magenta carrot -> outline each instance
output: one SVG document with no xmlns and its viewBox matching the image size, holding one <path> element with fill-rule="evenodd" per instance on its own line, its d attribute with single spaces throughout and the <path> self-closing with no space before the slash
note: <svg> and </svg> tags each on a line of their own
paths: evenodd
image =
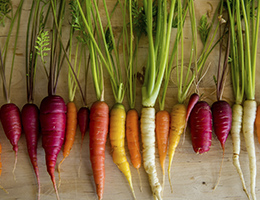
<svg viewBox="0 0 260 200">
<path fill-rule="evenodd" d="M 224 152 L 225 147 L 225 143 L 231 128 L 232 118 L 232 110 L 229 104 L 225 101 L 221 100 L 214 103 L 213 103 L 212 107 L 213 123 L 214 131 L 217 137 L 221 144 L 221 146 Z"/>
<path fill-rule="evenodd" d="M 191 134 L 193 148 L 195 152 L 201 154 L 209 151 L 211 146 L 212 132 L 212 115 L 210 107 L 207 102 L 203 101 L 199 101 L 194 107 L 191 112 L 189 120 L 189 122 Z"/>
<path fill-rule="evenodd" d="M 58 199 L 59 199 L 58 194 L 55 178 L 54 172 L 58 153 L 60 152 L 62 145 L 64 141 L 66 122 L 66 105 L 62 97 L 55 95 L 49 95 L 42 100 L 40 107 L 40 121 L 42 133 L 42 144 L 45 151 L 46 157 L 46 162 L 47 170 L 50 176 Z"/>
<path fill-rule="evenodd" d="M 85 135 L 88 128 L 89 122 L 89 114 L 90 112 L 88 107 L 81 107 L 78 112 L 77 115 L 78 123 L 81 134 L 81 145 L 82 147 L 82 143 Z"/>
<path fill-rule="evenodd" d="M 21 114 L 21 117 L 23 128 L 25 135 L 27 144 L 27 148 L 28 152 L 33 168 L 34 169 L 38 185 L 38 199 L 40 199 L 40 186 L 39 169 L 37 161 L 37 146 L 39 135 L 39 110 L 37 106 L 34 104 L 28 103 L 23 106 Z"/>
<path fill-rule="evenodd" d="M 186 119 L 186 123 L 187 123 L 191 112 L 196 103 L 199 101 L 199 95 L 197 93 L 193 93 L 190 97 L 189 102 L 187 108 Z"/>
<path fill-rule="evenodd" d="M 20 111 L 18 107 L 15 104 L 11 103 L 7 103 L 2 106 L 0 112 L 0 117 L 3 128 L 6 135 L 13 147 L 13 149 L 15 153 L 15 162 L 14 164 L 13 175 L 15 170 L 17 161 L 18 146 L 18 142 L 20 138 L 22 130 L 21 122 Z"/>
</svg>

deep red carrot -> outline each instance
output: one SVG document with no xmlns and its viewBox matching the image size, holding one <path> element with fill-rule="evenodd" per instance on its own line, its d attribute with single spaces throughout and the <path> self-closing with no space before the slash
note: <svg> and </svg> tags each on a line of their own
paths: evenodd
<svg viewBox="0 0 260 200">
<path fill-rule="evenodd" d="M 109 120 L 109 108 L 107 104 L 103 101 L 95 101 L 91 107 L 90 113 L 89 134 L 89 140 L 90 158 L 92 166 L 93 173 L 94 179 L 96 186 L 96 190 L 99 200 L 101 200 L 103 197 L 105 178 L 105 146 L 108 132 Z"/>
<path fill-rule="evenodd" d="M 217 100 L 219 101 L 214 102 L 211 109 L 212 109 L 213 123 L 214 131 L 217 137 L 221 144 L 222 150 L 223 148 L 223 153 L 222 160 L 219 172 L 219 177 L 217 182 L 213 189 L 213 191 L 217 187 L 220 180 L 223 163 L 224 159 L 225 147 L 225 143 L 229 133 L 231 129 L 232 121 L 232 110 L 230 106 L 227 102 L 222 100 Z"/>
<path fill-rule="evenodd" d="M 193 93 L 190 97 L 189 102 L 187 108 L 186 119 L 186 123 L 187 123 L 191 112 L 196 103 L 199 101 L 199 95 L 197 93 Z"/>
<path fill-rule="evenodd" d="M 64 141 L 66 122 L 66 105 L 62 97 L 55 95 L 49 95 L 42 100 L 40 107 L 40 121 L 42 133 L 42 144 L 45 151 L 46 157 L 46 162 L 47 170 L 50 176 L 58 199 L 59 199 L 55 178 L 54 172 L 58 153 L 60 152 L 62 145 Z"/>
<path fill-rule="evenodd" d="M 16 167 L 17 159 L 18 146 L 18 142 L 20 138 L 22 130 L 21 122 L 20 111 L 18 107 L 15 104 L 11 103 L 7 103 L 2 106 L 0 112 L 0 118 L 4 131 L 6 135 L 13 147 L 13 149 L 15 153 L 15 159 L 13 173 L 14 173 Z"/>
<path fill-rule="evenodd" d="M 185 138 L 185 136 L 186 130 L 190 114 L 195 105 L 199 100 L 200 97 L 199 96 L 197 93 L 193 93 L 190 97 L 189 102 L 187 108 L 186 116 L 185 121 L 185 125 L 183 133 L 184 133 L 183 142 Z"/>
<path fill-rule="evenodd" d="M 34 104 L 28 103 L 23 106 L 21 113 L 21 121 L 22 119 L 23 130 L 25 134 L 27 144 L 27 148 L 30 159 L 35 172 L 36 177 L 38 185 L 38 199 L 40 199 L 40 184 L 39 173 L 39 169 L 37 161 L 37 146 L 39 135 L 39 110 L 37 106 Z"/>
<path fill-rule="evenodd" d="M 207 102 L 203 101 L 198 101 L 192 110 L 190 115 L 189 122 L 191 134 L 193 148 L 195 152 L 201 154 L 209 151 L 211 146 L 212 132 L 212 115 L 210 107 Z"/>
<path fill-rule="evenodd" d="M 89 122 L 89 114 L 90 112 L 88 107 L 81 107 L 78 112 L 77 115 L 78 123 L 81 134 L 81 145 L 82 147 L 82 143 L 84 139 L 84 137 L 88 128 Z"/>
<path fill-rule="evenodd" d="M 231 128 L 232 120 L 232 110 L 229 104 L 225 101 L 221 100 L 213 103 L 212 108 L 213 123 L 214 131 L 217 137 L 221 144 L 223 150 L 224 152 L 225 147 L 225 143 Z"/>
</svg>

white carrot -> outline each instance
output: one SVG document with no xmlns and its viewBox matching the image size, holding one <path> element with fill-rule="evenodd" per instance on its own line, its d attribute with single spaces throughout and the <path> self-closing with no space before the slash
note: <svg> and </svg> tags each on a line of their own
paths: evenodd
<svg viewBox="0 0 260 200">
<path fill-rule="evenodd" d="M 153 108 L 142 108 L 141 117 L 141 130 L 142 134 L 143 150 L 143 161 L 144 168 L 149 178 L 149 182 L 153 193 L 154 199 L 162 200 L 160 199 L 162 199 L 160 193 L 161 195 L 162 188 L 160 184 L 159 180 L 157 176 L 155 161 L 155 109 Z"/>
<path fill-rule="evenodd" d="M 240 136 L 242 122 L 243 108 L 242 106 L 238 104 L 234 104 L 232 108 L 232 122 L 231 133 L 233 145 L 233 164 L 236 168 L 241 180 L 243 188 L 248 198 L 250 199 L 248 192 L 246 188 L 244 177 L 242 171 L 239 160 L 240 152 L 240 145 L 241 141 Z"/>
<path fill-rule="evenodd" d="M 252 199 L 256 199 L 255 193 L 256 179 L 256 157 L 255 152 L 254 133 L 254 123 L 256 115 L 257 104 L 256 101 L 252 100 L 246 100 L 244 103 L 243 123 L 242 127 L 246 145 L 247 150 L 249 158 L 250 176 L 250 187 L 251 191 Z"/>
</svg>

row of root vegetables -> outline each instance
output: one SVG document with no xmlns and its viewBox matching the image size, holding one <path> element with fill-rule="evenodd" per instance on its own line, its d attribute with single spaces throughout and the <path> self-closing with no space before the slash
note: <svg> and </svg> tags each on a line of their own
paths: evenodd
<svg viewBox="0 0 260 200">
<path fill-rule="evenodd" d="M 213 128 L 223 150 L 223 156 L 218 179 L 213 190 L 218 186 L 224 161 L 225 143 L 230 131 L 232 135 L 234 164 L 239 174 L 244 192 L 249 199 L 256 200 L 256 157 L 254 141 L 254 125 L 256 109 L 255 90 L 257 47 L 260 16 L 260 1 L 239 1 L 233 2 L 220 0 L 209 23 L 206 15 L 202 16 L 198 28 L 196 18 L 194 0 L 174 0 L 170 2 L 166 0 L 146 1 L 141 2 L 125 0 L 115 2 L 113 9 L 109 11 L 107 1 L 75 0 L 59 2 L 55 0 L 45 1 L 38 0 L 32 1 L 28 18 L 25 52 L 25 60 L 27 103 L 20 111 L 11 100 L 11 83 L 14 66 L 24 0 L 20 0 L 17 10 L 9 15 L 10 27 L 4 47 L 0 51 L 3 92 L 6 103 L 1 107 L 0 114 L 3 129 L 15 152 L 14 174 L 17 162 L 18 142 L 23 129 L 26 138 L 28 151 L 35 173 L 38 185 L 37 199 L 40 199 L 41 188 L 37 158 L 37 145 L 40 132 L 45 153 L 46 167 L 52 181 L 57 200 L 60 199 L 58 189 L 62 184 L 62 168 L 73 147 L 78 123 L 81 134 L 80 160 L 82 160 L 83 139 L 89 127 L 89 152 L 92 169 L 93 181 L 98 199 L 103 199 L 105 184 L 105 149 L 108 136 L 111 147 L 111 156 L 114 163 L 126 178 L 134 199 L 138 199 L 134 190 L 130 164 L 127 159 L 125 137 L 132 166 L 137 169 L 141 188 L 140 169 L 141 165 L 147 174 L 152 196 L 156 200 L 162 200 L 166 174 L 168 175 L 169 183 L 172 192 L 171 170 L 174 156 L 182 135 L 190 127 L 192 145 L 195 153 L 202 154 L 210 151 Z M 219 56 L 215 81 L 217 101 L 210 107 L 208 103 L 200 100 L 199 87 L 210 66 L 203 69 L 211 52 L 219 45 Z M 34 86 L 37 81 L 36 74 L 40 62 L 47 79 L 48 95 L 42 100 L 38 110 L 34 102 Z M 249 158 L 250 176 L 250 192 L 248 192 L 239 162 L 240 148 L 240 132 L 243 131 Z M 171 114 L 165 111 L 165 101 L 169 83 L 171 78 L 176 81 L 177 103 L 172 108 Z M 148 42 L 147 59 L 142 74 L 137 70 L 139 43 L 145 36 Z M 67 67 L 68 101 L 67 106 L 62 97 L 57 95 L 59 77 L 64 67 Z M 222 99 L 225 83 L 230 70 L 234 98 L 233 116 L 230 105 Z M 189 15 L 191 44 L 188 50 L 190 54 L 186 73 L 184 64 L 186 47 L 184 47 L 184 26 Z M 90 67 L 96 100 L 88 110 L 86 92 L 83 87 L 88 88 L 87 79 Z M 14 24 L 15 26 L 13 54 L 10 70 L 10 80 L 6 78 L 7 56 Z M 110 109 L 105 96 L 104 72 L 108 74 L 114 104 Z M 123 24 L 119 35 L 115 33 L 111 20 L 116 12 L 121 12 Z M 135 106 L 137 91 L 136 86 L 138 79 L 142 84 L 141 88 L 142 108 L 139 116 Z M 156 146 L 157 146 L 163 177 L 161 182 L 156 167 Z M 78 91 L 84 106 L 77 111 L 74 101 Z M 64 40 L 64 19 L 69 21 L 69 40 Z M 197 47 L 197 32 L 199 33 L 203 47 L 201 53 Z M 57 165 L 57 158 L 63 146 L 63 157 Z M 195 93 L 191 95 L 186 107 L 185 103 L 188 99 L 193 85 L 195 85 Z M 126 96 L 129 109 L 127 113 L 123 102 Z M 55 172 L 57 168 L 60 182 L 56 183 Z M 169 160 L 167 174 L 165 170 L 166 157 Z M 82 74 L 85 79 L 84 83 L 79 81 Z M 159 111 L 154 108 L 158 101 Z M 252 12 L 257 16 L 252 18 Z"/>
<path fill-rule="evenodd" d="M 108 135 L 112 149 L 120 148 L 119 144 L 115 147 L 113 143 L 115 140 L 121 143 L 121 148 L 124 152 L 125 138 L 112 138 L 109 134 L 109 130 L 118 129 L 126 131 L 126 140 L 130 158 L 133 167 L 137 169 L 140 178 L 139 170 L 142 164 L 141 157 L 142 147 L 144 136 L 140 137 L 140 122 L 137 110 L 129 110 L 126 115 L 123 105 L 116 105 L 110 110 L 108 105 L 102 101 L 98 101 L 93 103 L 90 110 L 86 107 L 82 107 L 77 111 L 75 104 L 71 105 L 71 102 L 66 105 L 62 97 L 56 95 L 46 97 L 42 102 L 39 110 L 35 104 L 26 104 L 20 113 L 19 108 L 12 103 L 3 105 L 0 110 L 2 125 L 7 137 L 10 141 L 17 157 L 18 147 L 18 142 L 22 132 L 22 127 L 26 138 L 28 153 L 37 178 L 38 186 L 38 199 L 40 199 L 40 188 L 39 167 L 37 163 L 37 145 L 39 136 L 41 135 L 42 141 L 42 145 L 45 150 L 46 162 L 47 170 L 53 183 L 58 199 L 59 197 L 54 174 L 56 168 L 59 168 L 59 187 L 61 184 L 60 165 L 69 154 L 73 144 L 78 124 L 81 135 L 81 149 L 85 133 L 89 132 L 89 146 L 88 148 L 92 165 L 92 171 L 96 187 L 96 192 L 99 198 L 102 199 L 104 190 L 105 180 L 105 168 L 104 164 L 105 154 L 105 148 Z M 179 104 L 174 105 L 171 115 L 166 110 L 163 114 L 160 110 L 154 115 L 153 111 L 148 112 L 148 117 L 155 116 L 156 143 L 158 148 L 160 163 L 165 177 L 164 168 L 167 152 L 168 150 L 169 162 L 168 175 L 170 181 L 170 170 L 173 159 L 173 155 L 177 146 L 175 136 L 180 137 L 181 132 L 186 129 L 185 125 L 189 121 L 193 149 L 195 153 L 202 154 L 210 150 L 212 137 L 212 124 L 223 149 L 224 156 L 225 142 L 231 127 L 232 116 L 231 107 L 224 100 L 213 104 L 212 108 L 204 101 L 199 101 L 199 96 L 193 93 L 187 106 Z M 57 157 L 63 145 L 63 158 L 60 162 L 59 166 L 56 166 Z M 214 110 L 217 104 L 223 106 L 225 111 L 217 112 Z M 127 177 L 132 191 L 133 189 L 131 177 L 131 173 L 127 172 L 130 177 Z M 219 128 L 224 123 L 226 130 L 219 133 Z M 116 116 L 115 112 L 121 112 L 122 121 Z M 53 135 L 53 127 L 55 126 L 57 132 Z M 49 102 L 47 108 L 45 102 Z M 164 137 L 160 136 L 164 131 Z M 133 193 L 133 197 L 139 199 Z M 140 179 L 140 190 L 142 187 Z M 122 160 L 122 156 L 117 158 Z M 118 164 L 118 168 L 123 167 Z M 174 190 L 170 183 L 172 191 Z M 72 129 L 68 128 L 73 125 Z M 122 165 L 127 162 L 123 161 Z"/>
</svg>

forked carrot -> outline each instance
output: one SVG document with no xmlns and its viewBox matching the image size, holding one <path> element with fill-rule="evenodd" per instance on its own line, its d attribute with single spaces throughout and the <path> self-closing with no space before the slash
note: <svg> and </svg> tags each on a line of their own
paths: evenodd
<svg viewBox="0 0 260 200">
<path fill-rule="evenodd" d="M 74 142 L 76 133 L 77 125 L 77 110 L 76 106 L 74 102 L 70 102 L 68 103 L 67 104 L 67 112 L 66 119 L 67 117 L 66 124 L 65 141 L 64 145 L 63 154 L 63 158 L 60 162 L 58 166 L 59 178 L 59 182 L 58 187 L 59 187 L 61 183 L 60 170 L 61 165 L 63 162 L 69 155 Z"/>
</svg>

